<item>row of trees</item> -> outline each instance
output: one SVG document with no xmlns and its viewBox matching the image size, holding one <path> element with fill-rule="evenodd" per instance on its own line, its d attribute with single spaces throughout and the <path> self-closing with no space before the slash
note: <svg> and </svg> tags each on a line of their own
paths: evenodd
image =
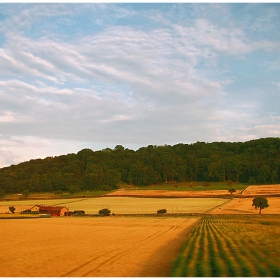
<svg viewBox="0 0 280 280">
<path fill-rule="evenodd" d="M 228 181 L 248 183 L 280 183 L 280 138 L 264 138 L 245 142 L 217 142 L 209 143 L 199 142 L 192 144 L 184 144 L 157 146 L 151 145 L 141 148 L 136 151 L 118 145 L 113 149 L 108 148 L 100 151 L 93 151 L 89 149 L 83 149 L 76 154 L 72 154 L 33 160 L 8 167 L 0 169 L 0 192 L 12 193 L 21 192 L 26 189 L 31 192 L 50 191 L 71 191 L 75 192 L 79 190 L 109 190 L 115 188 L 119 182 L 141 186 L 159 183 L 197 181 L 214 182 Z"/>
</svg>

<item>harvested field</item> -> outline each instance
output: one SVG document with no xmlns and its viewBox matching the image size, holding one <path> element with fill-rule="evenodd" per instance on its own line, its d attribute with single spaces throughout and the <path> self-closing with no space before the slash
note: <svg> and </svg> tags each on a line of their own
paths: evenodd
<svg viewBox="0 0 280 280">
<path fill-rule="evenodd" d="M 259 213 L 259 209 L 255 209 L 255 208 L 256 207 L 252 206 L 252 202 L 253 198 L 235 198 L 215 208 L 208 211 L 207 213 L 210 214 L 257 214 Z M 269 207 L 262 210 L 263 215 L 264 214 L 280 214 L 280 197 L 267 197 L 268 201 Z"/>
<path fill-rule="evenodd" d="M 280 184 L 276 184 L 272 185 L 255 185 L 249 186 L 243 191 L 242 195 L 255 195 L 255 196 L 259 195 L 263 196 L 268 195 L 280 195 Z"/>
<path fill-rule="evenodd" d="M 66 217 L 62 218 L 39 219 L 21 220 L 0 220 L 1 231 L 0 276 L 5 277 L 59 277 L 63 276 L 72 277 L 94 276 L 123 277 L 149 277 L 158 276 L 162 277 L 169 276 L 174 261 L 186 239 L 188 234 L 199 221 L 198 217 L 186 218 L 166 218 L 162 217 L 156 218 L 127 218 L 119 217 L 85 218 Z"/>
<path fill-rule="evenodd" d="M 269 214 L 280 214 L 280 197 L 277 197 L 277 195 L 280 194 L 280 185 L 260 185 L 256 186 L 249 186 L 243 191 L 242 195 L 246 196 L 250 196 L 250 198 L 240 196 L 239 198 L 234 198 L 230 200 L 222 205 L 218 206 L 215 208 L 207 212 L 210 214 L 258 214 L 259 210 L 254 208 L 252 205 L 252 201 L 254 197 L 258 196 L 262 196 L 267 197 L 268 201 L 269 207 L 262 210 L 262 213 Z M 275 195 L 276 197 L 272 197 Z"/>
</svg>

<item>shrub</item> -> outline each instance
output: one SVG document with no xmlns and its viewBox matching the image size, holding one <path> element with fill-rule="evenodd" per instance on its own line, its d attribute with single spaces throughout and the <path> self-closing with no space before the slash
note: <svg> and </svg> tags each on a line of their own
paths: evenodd
<svg viewBox="0 0 280 280">
<path fill-rule="evenodd" d="M 25 189 L 22 193 L 22 194 L 24 198 L 28 198 L 30 194 L 30 191 L 27 189 Z"/>
<path fill-rule="evenodd" d="M 74 210 L 74 215 L 79 216 L 85 216 L 85 211 L 83 210 Z"/>
<path fill-rule="evenodd" d="M 165 209 L 159 209 L 158 211 L 157 209 L 157 214 L 163 214 L 167 213 L 167 210 Z"/>
<path fill-rule="evenodd" d="M 205 182 L 203 186 L 206 188 L 206 187 L 210 187 L 210 183 L 209 182 Z"/>
<path fill-rule="evenodd" d="M 29 209 L 22 211 L 21 214 L 31 214 L 31 210 Z"/>
<path fill-rule="evenodd" d="M 55 195 L 60 196 L 64 193 L 63 192 L 62 190 L 56 190 L 54 191 Z"/>
<path fill-rule="evenodd" d="M 81 190 L 78 186 L 74 185 L 72 186 L 70 186 L 69 189 L 70 194 L 74 194 L 79 192 Z"/>
<path fill-rule="evenodd" d="M 110 216 L 110 212 L 112 211 L 106 208 L 103 209 L 99 210 L 98 214 L 102 216 Z"/>
</svg>

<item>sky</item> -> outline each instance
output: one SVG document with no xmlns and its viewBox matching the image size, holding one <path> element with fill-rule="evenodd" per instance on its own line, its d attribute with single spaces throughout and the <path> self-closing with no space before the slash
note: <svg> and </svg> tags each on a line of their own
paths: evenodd
<svg viewBox="0 0 280 280">
<path fill-rule="evenodd" d="M 118 145 L 134 150 L 151 145 L 174 145 L 179 143 L 212 142 L 220 141 L 231 142 L 241 142 L 267 137 L 280 137 L 280 3 L 242 3 L 137 3 L 85 3 L 81 4 L 67 3 L 0 3 L 0 168 L 32 159 L 75 153 L 87 147 L 95 151 Z"/>
</svg>

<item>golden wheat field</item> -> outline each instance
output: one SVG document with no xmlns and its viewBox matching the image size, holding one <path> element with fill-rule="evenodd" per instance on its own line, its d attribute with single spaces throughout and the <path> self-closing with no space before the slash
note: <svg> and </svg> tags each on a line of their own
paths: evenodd
<svg viewBox="0 0 280 280">
<path fill-rule="evenodd" d="M 0 202 L 0 213 L 4 213 L 9 212 L 9 206 L 13 205 L 16 209 L 16 212 L 20 212 L 31 207 L 36 204 L 57 205 L 68 207 L 70 211 L 79 210 L 83 210 L 88 214 L 97 214 L 100 209 L 107 208 L 111 210 L 111 213 L 118 214 L 156 214 L 159 209 L 165 208 L 168 213 L 202 213 L 212 208 L 225 202 L 227 200 L 220 198 L 207 198 L 203 199 L 197 198 L 146 198 L 124 197 L 99 197 L 97 198 L 64 199 L 38 200 L 30 200 L 10 202 L 4 201 Z"/>
<path fill-rule="evenodd" d="M 153 218 L 141 217 L 112 217 L 88 218 L 71 217 L 21 220 L 0 220 L 1 232 L 0 277 L 33 277 L 60 277 L 65 276 L 69 277 L 98 276 L 119 277 L 169 276 L 172 264 L 178 254 L 190 231 L 198 221 L 198 217 L 187 218 L 177 217 L 172 218 L 158 217 Z"/>
</svg>

